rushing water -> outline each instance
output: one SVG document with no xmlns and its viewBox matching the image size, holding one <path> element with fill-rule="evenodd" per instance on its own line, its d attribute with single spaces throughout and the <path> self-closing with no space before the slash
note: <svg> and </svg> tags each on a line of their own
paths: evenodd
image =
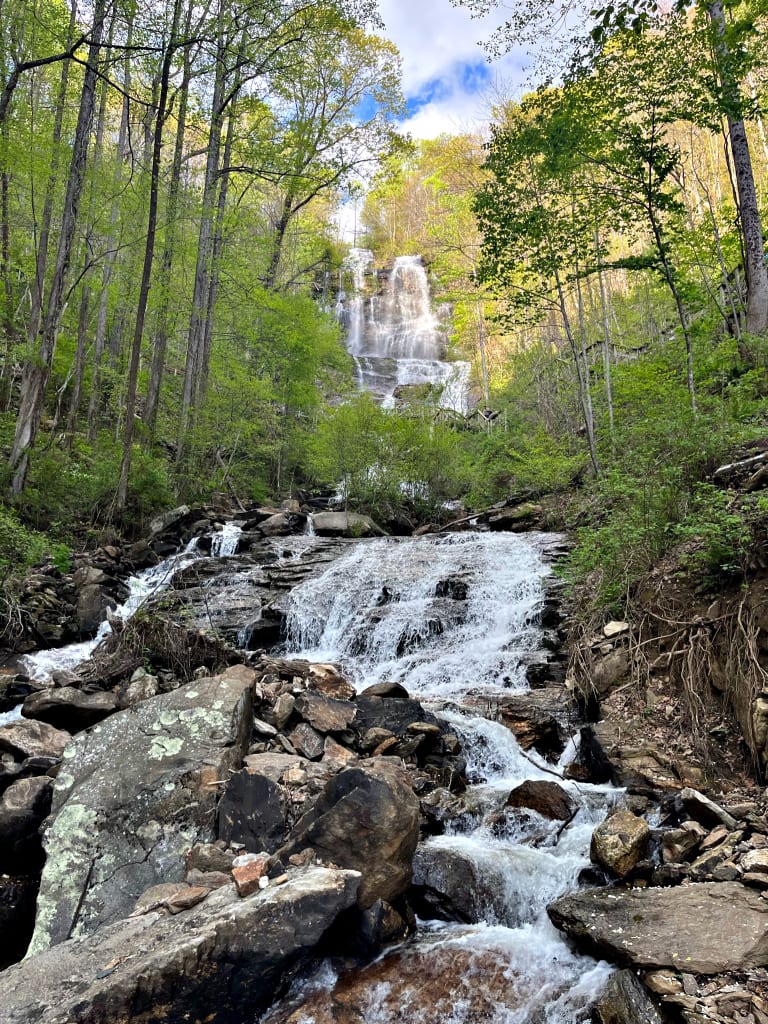
<svg viewBox="0 0 768 1024">
<path fill-rule="evenodd" d="M 457 705 L 463 697 L 524 691 L 526 656 L 540 648 L 542 632 L 537 623 L 544 595 L 546 535 L 467 534 L 404 540 L 385 539 L 357 545 L 320 576 L 298 587 L 291 595 L 289 627 L 293 653 L 315 660 L 339 661 L 358 688 L 385 679 L 399 681 L 449 721 L 462 740 L 471 789 L 465 800 L 466 810 L 439 835 L 426 840 L 417 852 L 416 871 L 438 870 L 443 858 L 459 864 L 465 888 L 462 898 L 471 904 L 473 925 L 423 922 L 417 938 L 363 971 L 358 982 L 337 974 L 328 963 L 300 985 L 272 1019 L 293 1024 L 325 1024 L 337 1020 L 365 1020 L 366 1024 L 526 1024 L 570 1024 L 587 1019 L 589 1007 L 610 973 L 610 967 L 573 953 L 546 917 L 546 904 L 577 886 L 580 871 L 588 865 L 591 832 L 622 794 L 609 786 L 578 785 L 562 778 L 563 766 L 575 755 L 572 741 L 558 765 L 551 765 L 534 752 L 523 752 L 509 729 Z M 568 824 L 505 808 L 508 793 L 523 780 L 555 778 L 572 799 L 576 813 Z"/>
<path fill-rule="evenodd" d="M 461 361 L 450 362 L 445 360 L 446 338 L 432 309 L 428 278 L 421 258 L 416 256 L 397 256 L 380 293 L 366 299 L 364 295 L 365 278 L 374 259 L 370 250 L 354 249 L 347 260 L 353 283 L 352 296 L 341 298 L 337 313 L 345 324 L 348 332 L 347 346 L 355 360 L 360 387 L 377 395 L 385 407 L 393 406 L 395 389 L 404 385 L 431 385 L 441 388 L 440 407 L 467 412 L 469 363 Z"/>
</svg>

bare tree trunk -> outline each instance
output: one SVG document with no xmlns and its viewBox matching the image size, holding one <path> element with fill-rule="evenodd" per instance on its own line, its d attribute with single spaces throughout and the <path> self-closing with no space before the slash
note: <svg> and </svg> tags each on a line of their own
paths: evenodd
<svg viewBox="0 0 768 1024">
<path fill-rule="evenodd" d="M 123 63 L 122 89 L 123 93 L 121 117 L 117 147 L 117 159 L 113 184 L 114 197 L 110 214 L 110 229 L 107 254 L 103 265 L 99 304 L 92 357 L 93 373 L 88 411 L 88 439 L 94 441 L 99 428 L 102 385 L 102 367 L 106 345 L 109 304 L 109 288 L 117 259 L 116 229 L 119 213 L 118 199 L 124 166 L 129 157 L 128 146 L 131 76 L 130 53 L 133 37 L 135 8 L 132 4 L 129 8 L 126 35 L 126 50 Z"/>
<path fill-rule="evenodd" d="M 96 0 L 93 25 L 86 69 L 84 75 L 79 110 L 62 217 L 56 261 L 46 312 L 39 334 L 37 351 L 26 360 L 16 430 L 9 463 L 13 476 L 10 493 L 17 495 L 23 490 L 29 462 L 29 455 L 38 431 L 46 388 L 50 374 L 60 321 L 65 303 L 65 294 L 74 237 L 86 168 L 86 162 L 95 102 L 98 63 L 108 0 Z"/>
<path fill-rule="evenodd" d="M 27 335 L 29 342 L 33 344 L 39 331 L 43 302 L 54 197 L 59 175 L 61 135 L 69 76 L 70 61 L 63 61 L 56 102 L 52 142 L 53 146 L 50 171 L 47 183 L 37 247 L 35 278 L 32 293 L 30 317 L 28 322 Z M 75 31 L 77 6 L 76 0 L 72 0 L 68 33 L 68 41 L 72 40 Z"/>
<path fill-rule="evenodd" d="M 163 129 L 167 115 L 168 94 L 173 57 L 179 45 L 178 37 L 181 8 L 181 0 L 174 0 L 172 22 L 160 77 L 157 111 L 155 122 L 152 155 L 147 233 L 143 266 L 129 368 L 126 402 L 126 413 L 120 474 L 115 503 L 118 510 L 125 509 L 135 427 L 135 416 L 140 355 L 150 288 L 155 245 L 162 148 Z"/>
<path fill-rule="evenodd" d="M 745 125 L 740 113 L 741 107 L 738 85 L 734 78 L 726 35 L 726 25 L 722 0 L 708 0 L 707 13 L 713 28 L 714 46 L 726 109 L 732 158 L 739 199 L 740 226 L 744 245 L 745 271 L 747 284 L 746 331 L 757 336 L 768 331 L 768 271 L 765 260 L 763 236 L 749 146 Z"/>
<path fill-rule="evenodd" d="M 188 46 L 185 51 L 182 81 L 179 87 L 179 101 L 177 117 L 177 126 L 167 204 L 165 241 L 158 286 L 162 296 L 157 331 L 154 340 L 150 375 L 144 413 L 144 423 L 152 436 L 155 430 L 169 334 L 169 292 L 176 239 L 177 217 L 188 103 L 188 95 L 192 69 L 190 52 Z M 187 13 L 185 35 L 189 37 L 193 7 L 190 2 Z"/>
<path fill-rule="evenodd" d="M 178 450 L 179 462 L 183 461 L 186 435 L 194 409 L 194 398 L 196 387 L 196 378 L 200 368 L 204 342 L 205 320 L 208 310 L 219 165 L 225 101 L 226 51 L 224 28 L 224 0 L 219 0 L 217 57 L 211 113 L 211 117 L 194 285 L 180 418 Z"/>
<path fill-rule="evenodd" d="M 604 269 L 602 265 L 601 246 L 599 228 L 596 223 L 594 236 L 600 301 L 601 316 L 603 335 L 603 350 L 604 376 L 609 422 L 609 431 L 612 439 L 614 432 L 614 408 L 612 388 L 611 365 L 611 337 L 608 293 Z"/>
</svg>

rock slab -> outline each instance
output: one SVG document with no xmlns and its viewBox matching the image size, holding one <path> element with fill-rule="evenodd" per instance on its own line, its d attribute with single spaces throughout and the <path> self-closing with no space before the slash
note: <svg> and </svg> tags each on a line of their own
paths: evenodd
<svg viewBox="0 0 768 1024">
<path fill-rule="evenodd" d="M 184 876 L 184 854 L 193 844 L 214 839 L 214 817 L 220 782 L 227 778 L 229 770 L 239 764 L 247 748 L 252 710 L 251 687 L 255 673 L 243 666 L 235 666 L 219 676 L 202 679 L 118 713 L 86 733 L 81 734 L 65 749 L 62 767 L 55 784 L 52 812 L 56 816 L 44 839 L 48 857 L 42 878 L 36 924 L 30 951 L 35 954 L 69 938 L 88 934 L 98 927 L 127 915 L 143 890 L 163 882 L 181 881 Z"/>
<path fill-rule="evenodd" d="M 34 1021 L 50 1024 L 147 1024 L 151 1021 L 205 1020 L 211 1024 L 228 1024 L 251 1019 L 268 1005 L 283 974 L 316 944 L 341 911 L 354 904 L 359 877 L 355 872 L 314 868 L 295 875 L 287 884 L 241 900 L 232 885 L 218 890 L 191 909 L 170 918 L 154 912 L 102 927 L 97 935 L 71 940 L 8 969 L 0 977 L 0 1024 L 29 1024 Z"/>
<path fill-rule="evenodd" d="M 551 920 L 588 952 L 626 966 L 649 968 L 671 967 L 695 974 L 714 974 L 726 971 L 741 971 L 768 965 L 768 902 L 755 892 L 737 882 L 706 882 L 675 887 L 622 890 L 607 888 L 578 892 L 557 900 L 547 908 Z"/>
</svg>

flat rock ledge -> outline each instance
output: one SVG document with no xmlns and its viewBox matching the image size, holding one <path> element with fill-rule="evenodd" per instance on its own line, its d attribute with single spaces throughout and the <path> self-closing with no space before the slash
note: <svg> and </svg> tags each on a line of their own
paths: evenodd
<svg viewBox="0 0 768 1024">
<path fill-rule="evenodd" d="M 578 892 L 555 901 L 547 909 L 552 922 L 586 951 L 625 966 L 648 968 L 671 967 L 693 974 L 711 975 L 726 971 L 743 971 L 768 965 L 768 899 L 738 882 L 705 882 L 669 888 L 620 889 L 606 888 Z"/>
<path fill-rule="evenodd" d="M 199 906 L 171 918 L 153 912 L 104 926 L 94 935 L 63 943 L 0 973 L 0 1024 L 148 1024 L 159 1021 L 205 1020 L 209 1024 L 241 1024 L 268 1006 L 284 973 L 316 945 L 339 914 L 355 903 L 360 876 L 357 872 L 316 867 L 293 873 L 287 884 L 241 900 L 232 885 L 215 891 Z"/>
</svg>

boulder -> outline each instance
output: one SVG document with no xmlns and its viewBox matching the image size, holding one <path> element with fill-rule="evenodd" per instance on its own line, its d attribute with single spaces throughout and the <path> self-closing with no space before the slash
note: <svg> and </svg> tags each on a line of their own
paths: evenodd
<svg viewBox="0 0 768 1024">
<path fill-rule="evenodd" d="M 286 844 L 278 854 L 284 864 L 291 855 L 311 847 L 321 859 L 362 872 L 362 877 L 358 897 L 358 905 L 364 910 L 379 899 L 390 902 L 406 890 L 411 882 L 413 858 L 419 835 L 419 802 L 409 786 L 407 775 L 397 764 L 384 757 L 345 768 L 329 781 L 314 806 L 301 818 L 292 831 Z"/>
<path fill-rule="evenodd" d="M 251 1020 L 269 1005 L 280 982 L 301 957 L 309 953 L 341 912 L 354 904 L 359 877 L 355 872 L 314 868 L 295 873 L 286 884 L 240 899 L 233 886 L 217 889 L 196 906 L 169 917 L 156 910 L 102 927 L 96 935 L 64 942 L 5 971 L 0 977 L 0 1018 L 4 1024 L 29 1024 L 30 1020 L 53 1024 L 114 1024 L 118 1022 L 204 1020 L 212 1024 Z"/>
<path fill-rule="evenodd" d="M 291 733 L 288 738 L 295 749 L 302 755 L 311 760 L 319 759 L 324 753 L 324 739 L 318 732 L 305 722 L 301 722 Z"/>
<path fill-rule="evenodd" d="M 0 802 L 0 869 L 2 869 L 6 853 L 17 843 L 36 833 L 39 826 L 50 810 L 53 785 L 53 779 L 46 776 L 19 779 L 11 784 L 4 793 Z"/>
<path fill-rule="evenodd" d="M 312 521 L 315 532 L 318 536 L 343 537 L 349 537 L 358 538 L 376 536 L 386 536 L 386 532 L 373 521 L 369 516 L 340 511 L 340 512 L 325 511 L 316 513 L 312 517 Z"/>
<path fill-rule="evenodd" d="M 190 514 L 190 508 L 186 505 L 182 505 L 159 515 L 150 522 L 148 540 L 151 541 L 160 535 L 174 528 Z"/>
<path fill-rule="evenodd" d="M 731 831 L 735 830 L 738 826 L 738 822 L 725 810 L 719 805 L 698 791 L 687 786 L 680 791 L 676 802 L 683 808 L 687 816 L 707 827 L 713 828 L 720 825 Z"/>
<path fill-rule="evenodd" d="M 10 964 L 19 960 L 25 953 L 34 926 L 35 906 L 39 882 L 36 877 L 10 877 L 6 875 L 0 875 L 0 973 Z M 0 1020 L 2 1020 L 3 1009 L 0 1003 Z"/>
<path fill-rule="evenodd" d="M 672 967 L 696 974 L 715 974 L 725 971 L 743 971 L 768 965 L 768 902 L 756 892 L 736 882 L 705 882 L 667 888 L 621 889 L 605 888 L 577 892 L 556 901 L 547 908 L 552 922 L 592 955 L 607 958 L 623 966 L 650 968 Z"/>
<path fill-rule="evenodd" d="M 44 757 L 61 758 L 65 748 L 71 739 L 70 734 L 44 722 L 29 720 L 20 720 L 0 727 L 0 752 L 6 751 L 18 760 L 36 757 Z"/>
<path fill-rule="evenodd" d="M 115 694 L 111 692 L 86 693 L 71 686 L 65 686 L 41 691 L 31 695 L 25 700 L 22 712 L 25 718 L 46 722 L 56 728 L 72 733 L 76 733 L 102 720 L 118 710 L 118 700 Z"/>
<path fill-rule="evenodd" d="M 295 709 L 299 715 L 315 729 L 321 733 L 336 732 L 343 732 L 353 721 L 357 712 L 355 705 L 348 701 L 334 699 L 316 691 L 309 690 L 295 697 Z"/>
<path fill-rule="evenodd" d="M 483 920 L 504 921 L 506 891 L 498 872 L 485 872 L 482 865 L 459 849 L 441 845 L 439 841 L 420 844 L 415 856 L 412 887 L 410 893 L 414 908 L 419 915 L 446 920 L 473 923 Z"/>
<path fill-rule="evenodd" d="M 374 696 L 384 698 L 410 699 L 410 696 L 405 687 L 398 683 L 390 681 L 384 681 L 384 682 L 373 684 L 363 689 L 360 693 L 360 697 L 367 697 Z"/>
<path fill-rule="evenodd" d="M 69 937 L 84 935 L 129 913 L 139 895 L 152 885 L 184 879 L 184 854 L 191 845 L 212 840 L 215 812 L 221 782 L 228 778 L 229 769 L 240 765 L 250 737 L 252 671 L 240 664 L 218 676 L 204 678 L 117 714 L 75 738 L 68 748 L 56 783 L 53 802 L 54 822 L 44 837 L 47 859 L 42 879 L 32 951 L 36 953 Z"/>
<path fill-rule="evenodd" d="M 228 843 L 242 844 L 249 853 L 257 853 L 263 850 L 272 853 L 282 845 L 287 833 L 287 812 L 280 787 L 274 781 L 247 768 L 236 773 L 228 780 L 218 806 L 218 837 Z"/>
<path fill-rule="evenodd" d="M 555 782 L 544 780 L 527 780 L 510 792 L 507 802 L 507 807 L 516 808 L 528 808 L 546 818 L 556 820 L 569 820 L 575 812 L 576 806 L 573 800 L 565 790 Z"/>
<path fill-rule="evenodd" d="M 611 975 L 593 1009 L 593 1016 L 598 1024 L 661 1024 L 661 1018 L 642 984 L 632 972 L 625 969 Z"/>
<path fill-rule="evenodd" d="M 626 810 L 618 810 L 611 814 L 594 830 L 591 841 L 590 854 L 592 861 L 621 878 L 625 877 L 643 857 L 650 835 L 650 827 L 645 820 Z"/>
<path fill-rule="evenodd" d="M 77 595 L 76 616 L 78 628 L 81 634 L 85 636 L 92 636 L 106 618 L 109 610 L 114 610 L 117 606 L 117 602 L 113 595 L 101 584 L 87 584 L 79 589 Z"/>
</svg>

